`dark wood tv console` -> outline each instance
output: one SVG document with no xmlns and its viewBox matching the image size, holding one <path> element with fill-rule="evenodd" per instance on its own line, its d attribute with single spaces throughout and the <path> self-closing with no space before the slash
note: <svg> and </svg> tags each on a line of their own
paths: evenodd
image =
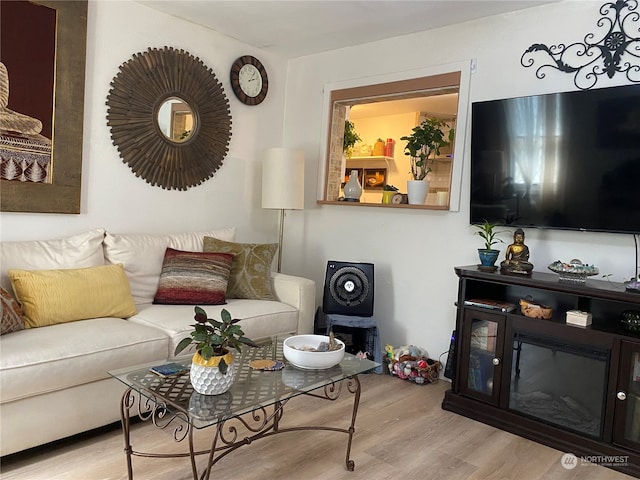
<svg viewBox="0 0 640 480">
<path fill-rule="evenodd" d="M 451 411 L 575 455 L 578 460 L 601 464 L 640 478 L 640 334 L 628 332 L 620 322 L 622 311 L 640 311 L 640 294 L 625 291 L 622 283 L 591 279 L 581 284 L 560 282 L 558 275 L 534 271 L 530 277 L 480 271 L 476 266 L 454 268 L 459 280 L 455 342 L 455 365 L 451 389 L 446 392 L 442 405 L 443 409 Z M 526 317 L 520 311 L 519 300 L 528 297 L 535 303 L 551 307 L 554 315 L 548 320 Z M 592 325 L 583 327 L 566 324 L 566 313 L 569 309 L 592 313 Z M 512 303 L 518 307 L 513 311 L 470 305 L 469 301 L 478 299 Z"/>
</svg>

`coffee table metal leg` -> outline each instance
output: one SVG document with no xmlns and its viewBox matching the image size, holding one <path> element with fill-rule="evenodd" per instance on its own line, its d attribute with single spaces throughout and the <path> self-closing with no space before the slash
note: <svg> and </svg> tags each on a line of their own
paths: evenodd
<svg viewBox="0 0 640 480">
<path fill-rule="evenodd" d="M 133 480 L 132 457 L 132 449 L 130 441 L 130 410 L 133 403 L 132 389 L 128 388 L 124 393 L 121 402 L 121 418 L 123 434 L 125 446 L 124 450 L 125 450 L 127 466 L 128 479 Z"/>
<path fill-rule="evenodd" d="M 193 432 L 194 428 L 189 428 L 189 454 L 191 467 L 192 471 L 193 479 L 196 480 L 198 479 L 198 475 L 196 463 L 196 454 L 194 448 Z"/>
<path fill-rule="evenodd" d="M 361 391 L 361 385 L 357 375 L 352 378 L 354 385 L 355 383 L 355 387 L 354 391 L 350 381 L 349 385 L 349 389 L 354 395 L 354 401 L 353 406 L 351 423 L 349 429 L 349 435 L 347 447 L 346 458 L 346 467 L 348 471 L 354 471 L 355 467 L 355 462 L 350 459 L 350 455 L 352 442 L 355 429 L 355 424 L 359 403 Z"/>
</svg>

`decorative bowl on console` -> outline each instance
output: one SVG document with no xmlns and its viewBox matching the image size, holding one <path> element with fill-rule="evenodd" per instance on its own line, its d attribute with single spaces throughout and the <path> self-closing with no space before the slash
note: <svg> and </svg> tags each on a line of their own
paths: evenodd
<svg viewBox="0 0 640 480">
<path fill-rule="evenodd" d="M 633 278 L 625 283 L 625 287 L 626 291 L 638 293 L 640 293 L 640 277 L 636 277 L 638 278 Z"/>
<path fill-rule="evenodd" d="M 535 318 L 548 320 L 552 317 L 553 311 L 551 307 L 545 305 L 534 303 L 532 298 L 528 297 L 527 299 L 520 299 L 519 302 L 521 309 L 522 314 L 530 318 Z"/>
<path fill-rule="evenodd" d="M 569 263 L 565 263 L 558 260 L 549 265 L 548 268 L 559 275 L 560 282 L 577 283 L 585 283 L 587 278 L 590 276 L 599 275 L 599 270 L 594 265 L 584 264 L 578 259 L 572 259 Z"/>
</svg>

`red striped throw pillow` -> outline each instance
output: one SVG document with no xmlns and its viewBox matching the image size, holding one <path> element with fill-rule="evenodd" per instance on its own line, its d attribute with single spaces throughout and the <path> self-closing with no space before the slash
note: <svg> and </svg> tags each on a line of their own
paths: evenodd
<svg viewBox="0 0 640 480">
<path fill-rule="evenodd" d="M 228 281 L 234 255 L 226 253 L 190 252 L 175 250 L 167 247 L 165 254 L 158 288 L 154 300 L 155 304 L 217 305 L 226 303 L 226 293 Z"/>
</svg>

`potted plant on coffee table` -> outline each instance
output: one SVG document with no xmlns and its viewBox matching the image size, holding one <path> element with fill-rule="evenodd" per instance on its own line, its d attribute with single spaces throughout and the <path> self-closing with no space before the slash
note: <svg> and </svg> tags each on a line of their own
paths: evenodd
<svg viewBox="0 0 640 480">
<path fill-rule="evenodd" d="M 496 231 L 497 224 L 491 223 L 486 220 L 482 224 L 474 225 L 474 227 L 478 230 L 474 233 L 478 235 L 486 242 L 484 248 L 478 248 L 478 253 L 480 261 L 479 269 L 489 271 L 493 271 L 497 270 L 497 266 L 494 265 L 499 255 L 500 251 L 492 248 L 494 244 L 500 243 L 504 243 L 504 241 L 496 236 L 503 232 L 499 231 Z"/>
<path fill-rule="evenodd" d="M 439 154 L 442 147 L 448 145 L 453 138 L 454 134 L 453 128 L 449 132 L 449 141 L 445 139 L 445 134 L 444 129 L 447 128 L 447 124 L 444 120 L 428 117 L 421 123 L 412 129 L 411 135 L 401 137 L 400 140 L 407 142 L 404 149 L 405 155 L 410 156 L 410 160 L 412 180 L 408 180 L 407 187 L 409 200 L 409 204 L 424 204 L 428 190 L 428 182 L 426 178 L 431 169 L 431 163 L 434 157 Z"/>
<path fill-rule="evenodd" d="M 244 336 L 244 332 L 238 324 L 241 319 L 232 319 L 231 314 L 224 308 L 221 312 L 221 321 L 208 318 L 205 310 L 196 305 L 194 318 L 196 322 L 190 336 L 181 340 L 176 347 L 175 354 L 176 356 L 190 345 L 195 344 L 195 354 L 193 355 L 190 376 L 193 387 L 198 393 L 209 395 L 217 395 L 225 392 L 232 386 L 237 370 L 231 350 L 232 348 L 240 352 L 243 345 L 258 347 L 252 340 Z"/>
</svg>

